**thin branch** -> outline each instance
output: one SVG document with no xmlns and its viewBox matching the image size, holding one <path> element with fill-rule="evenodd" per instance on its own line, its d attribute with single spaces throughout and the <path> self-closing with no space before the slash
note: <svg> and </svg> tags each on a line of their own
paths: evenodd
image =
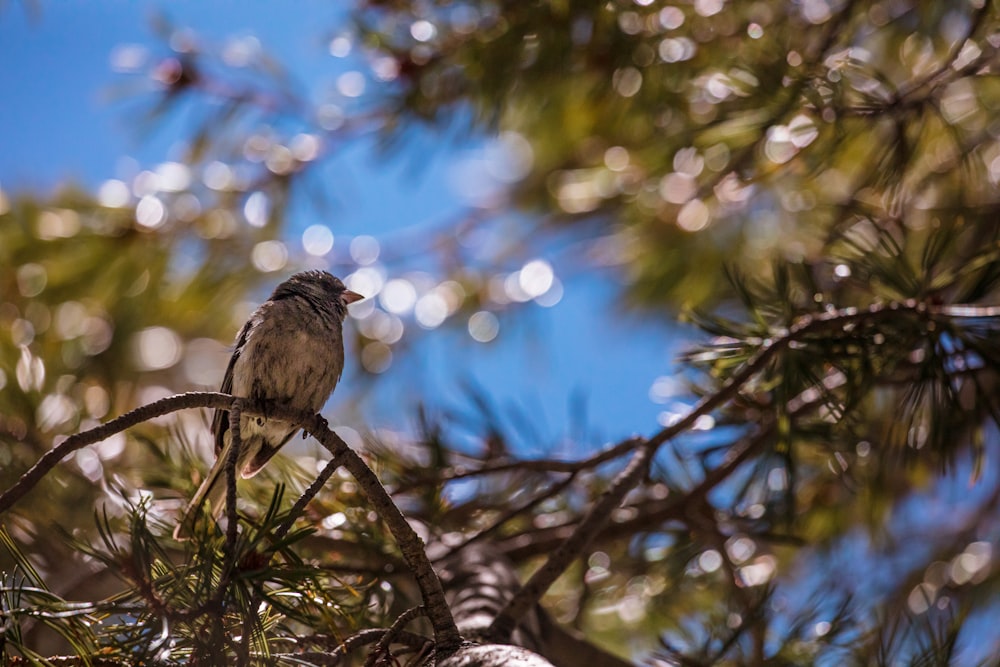
<svg viewBox="0 0 1000 667">
<path fill-rule="evenodd" d="M 904 314 L 927 316 L 927 308 L 924 303 L 911 300 L 903 303 L 877 304 L 863 310 L 852 308 L 805 316 L 799 319 L 783 333 L 762 343 L 757 352 L 716 391 L 703 397 L 686 415 L 672 425 L 663 429 L 642 445 L 597 502 L 575 528 L 499 614 L 490 627 L 490 632 L 498 641 L 506 641 L 517 624 L 605 526 L 611 515 L 627 494 L 644 476 L 658 448 L 693 426 L 700 417 L 708 414 L 737 396 L 745 384 L 760 372 L 781 352 L 787 349 L 791 344 L 817 332 L 876 320 L 896 318 Z"/>
<path fill-rule="evenodd" d="M 593 468 L 630 453 L 642 442 L 642 438 L 630 437 L 587 458 L 575 461 L 556 459 L 532 459 L 516 461 L 492 461 L 477 469 L 446 472 L 433 478 L 429 476 L 400 486 L 392 491 L 394 495 L 411 491 L 420 484 L 435 484 L 507 472 L 531 472 L 576 474 L 589 468 Z"/>
<path fill-rule="evenodd" d="M 624 521 L 606 525 L 599 535 L 600 539 L 613 539 L 619 536 L 633 535 L 638 531 L 667 521 L 684 519 L 689 510 L 695 505 L 703 501 L 713 489 L 727 479 L 745 462 L 758 453 L 774 433 L 774 423 L 760 427 L 758 431 L 734 444 L 728 451 L 722 464 L 710 471 L 699 484 L 690 490 L 641 509 L 637 515 Z M 572 534 L 576 523 L 567 523 L 550 529 L 540 538 L 537 531 L 533 534 L 522 534 L 503 541 L 498 546 L 511 560 L 518 561 L 536 555 L 549 553 Z"/>
<path fill-rule="evenodd" d="M 446 557 L 460 552 L 470 544 L 489 536 L 510 521 L 522 514 L 529 512 L 547 499 L 557 496 L 570 486 L 577 476 L 576 472 L 569 475 L 564 479 L 550 486 L 527 501 L 520 506 L 509 510 L 505 512 L 489 526 L 470 536 L 457 546 L 449 550 Z"/>
<path fill-rule="evenodd" d="M 226 547 L 231 556 L 236 554 L 235 546 L 237 535 L 238 522 L 237 513 L 237 497 L 236 470 L 242 445 L 241 438 L 241 408 L 238 401 L 234 401 L 228 412 L 229 430 L 231 440 L 225 465 L 226 481 L 226 515 L 227 519 L 226 542 Z M 227 566 L 226 571 L 230 571 Z"/>
<path fill-rule="evenodd" d="M 416 606 L 405 611 L 394 621 L 390 627 L 380 639 L 375 647 L 371 652 L 365 662 L 365 667 L 374 667 L 379 664 L 383 664 L 388 661 L 382 658 L 385 658 L 391 662 L 391 655 L 389 652 L 390 645 L 397 641 L 397 637 L 404 628 L 406 624 L 418 617 L 426 615 L 426 608 L 422 606 Z"/>
<path fill-rule="evenodd" d="M 37 483 L 63 459 L 72 453 L 87 446 L 98 442 L 138 424 L 182 409 L 201 408 L 229 409 L 233 402 L 233 397 L 226 394 L 211 392 L 189 392 L 168 397 L 140 407 L 110 421 L 88 430 L 72 435 L 48 451 L 12 486 L 0 495 L 0 514 L 8 510 L 37 485 Z"/>
<path fill-rule="evenodd" d="M 311 663 L 330 667 L 338 665 L 349 653 L 369 644 L 376 643 L 390 631 L 383 629 L 365 629 L 343 640 L 340 644 L 330 651 L 317 651 L 273 654 L 276 659 L 287 658 L 307 661 Z M 415 649 L 422 649 L 430 642 L 427 638 L 412 632 L 400 629 L 396 634 L 394 641 L 404 644 Z"/>
<path fill-rule="evenodd" d="M 461 638 L 445 600 L 441 584 L 428 559 L 422 541 L 393 502 L 376 476 L 364 462 L 329 426 L 323 416 L 304 412 L 280 405 L 268 405 L 266 416 L 296 425 L 314 437 L 338 459 L 343 456 L 343 464 L 353 476 L 396 540 L 401 552 L 419 587 L 434 630 L 436 649 L 445 653 L 460 646 Z M 179 410 L 191 408 L 212 408 L 243 412 L 255 416 L 265 416 L 261 408 L 244 399 L 216 392 L 192 392 L 166 398 L 136 409 L 97 427 L 70 437 L 48 452 L 9 489 L 0 496 L 0 513 L 7 510 L 29 491 L 61 460 L 73 452 L 111 436 L 141 422 Z"/>
<path fill-rule="evenodd" d="M 377 477 L 358 455 L 334 432 L 319 421 L 323 418 L 314 414 L 309 421 L 304 420 L 299 424 L 337 458 L 343 456 L 343 465 L 351 473 L 368 500 L 392 533 L 398 544 L 402 555 L 418 584 L 434 631 L 434 640 L 437 651 L 446 653 L 457 648 L 461 643 L 462 639 L 444 597 L 442 586 L 427 557 L 423 541 L 406 520 Z"/>
<path fill-rule="evenodd" d="M 305 508 L 324 486 L 329 479 L 343 463 L 342 456 L 335 455 L 325 466 L 317 477 L 303 493 L 290 510 L 287 519 L 275 532 L 275 541 L 279 540 L 286 535 L 297 518 L 304 512 Z"/>
<path fill-rule="evenodd" d="M 508 603 L 492 623 L 487 632 L 498 641 L 506 643 L 519 622 L 537 603 L 552 584 L 579 555 L 610 519 L 611 514 L 620 504 L 625 495 L 647 474 L 656 446 L 650 440 L 637 451 L 627 465 L 579 524 L 571 536 L 561 543 L 541 568 L 537 570 Z"/>
</svg>

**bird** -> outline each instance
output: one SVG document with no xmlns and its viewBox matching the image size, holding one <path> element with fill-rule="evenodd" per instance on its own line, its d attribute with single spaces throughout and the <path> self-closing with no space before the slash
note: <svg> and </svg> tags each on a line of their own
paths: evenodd
<svg viewBox="0 0 1000 667">
<path fill-rule="evenodd" d="M 321 409 L 337 385 L 344 367 L 343 325 L 348 305 L 366 297 L 348 289 L 340 279 L 323 270 L 310 270 L 297 273 L 278 285 L 268 299 L 255 310 L 240 330 L 220 388 L 220 392 L 248 399 L 255 405 L 279 404 L 314 413 Z M 211 427 L 215 442 L 216 461 L 185 510 L 174 531 L 175 540 L 189 539 L 207 501 L 214 520 L 220 516 L 225 505 L 225 470 L 232 442 L 228 410 L 215 410 Z M 297 431 L 298 427 L 284 421 L 253 415 L 242 415 L 240 422 L 240 450 L 237 454 L 236 468 L 244 479 L 254 476 Z"/>
</svg>

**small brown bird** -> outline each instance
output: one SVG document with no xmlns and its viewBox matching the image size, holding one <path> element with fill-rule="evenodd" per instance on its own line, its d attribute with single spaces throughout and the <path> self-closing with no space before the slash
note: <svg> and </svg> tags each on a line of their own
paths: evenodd
<svg viewBox="0 0 1000 667">
<path fill-rule="evenodd" d="M 344 365 L 344 354 L 342 328 L 348 305 L 365 297 L 347 289 L 339 279 L 324 271 L 313 270 L 295 274 L 276 288 L 268 300 L 257 308 L 238 334 L 220 391 L 264 404 L 272 402 L 315 413 L 321 409 L 339 381 Z M 225 468 L 231 445 L 228 410 L 216 410 L 212 423 L 216 452 L 216 462 L 188 506 L 174 533 L 176 540 L 189 538 L 206 500 L 215 519 L 225 507 Z M 245 415 L 240 420 L 241 450 L 237 456 L 236 468 L 244 479 L 254 476 L 299 429 L 281 420 Z"/>
</svg>

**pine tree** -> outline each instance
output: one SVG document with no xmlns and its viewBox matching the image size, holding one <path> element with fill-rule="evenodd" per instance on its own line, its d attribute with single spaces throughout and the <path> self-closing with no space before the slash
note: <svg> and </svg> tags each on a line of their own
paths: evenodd
<svg viewBox="0 0 1000 667">
<path fill-rule="evenodd" d="M 15 664 L 297 664 L 398 663 L 527 664 L 798 665 L 995 664 L 998 579 L 997 371 L 1000 367 L 1000 233 L 995 222 L 1000 164 L 997 123 L 1000 16 L 993 2 L 807 1 L 419 2 L 358 2 L 351 31 L 333 38 L 364 53 L 376 93 L 343 107 L 313 106 L 295 93 L 289 76 L 264 57 L 237 69 L 207 43 L 171 38 L 143 76 L 158 84 L 150 116 L 165 123 L 183 107 L 192 118 L 183 168 L 206 177 L 144 202 L 67 190 L 45 200 L 11 192 L 0 197 L 0 435 L 3 566 L 0 655 Z M 204 392 L 162 398 L 196 386 L 176 355 L 189 355 L 196 367 L 241 321 L 233 307 L 267 279 L 244 260 L 274 250 L 290 201 L 341 144 L 375 133 L 391 152 L 415 128 L 498 137 L 511 171 L 506 188 L 420 248 L 451 322 L 482 310 L 520 317 L 525 307 L 489 289 L 521 259 L 566 246 L 569 269 L 618 279 L 634 310 L 699 331 L 668 391 L 691 406 L 660 425 L 636 424 L 637 437 L 603 445 L 580 436 L 578 459 L 525 457 L 532 417 L 505 412 L 485 390 L 469 387 L 467 404 L 450 409 L 429 400 L 412 433 L 378 437 L 372 423 L 356 454 L 316 416 L 287 414 L 325 446 L 307 465 L 286 461 L 275 485 L 248 485 L 220 528 L 206 523 L 190 543 L 171 540 L 176 509 L 198 484 L 205 424 L 191 408 L 260 409 L 242 399 Z M 359 325 L 353 347 L 370 370 L 391 347 L 398 355 L 420 345 L 415 333 L 389 344 Z M 499 228 L 505 241 L 473 258 L 460 241 Z M 267 209 L 256 227 L 234 222 Z M 411 268 L 389 259 L 387 272 Z"/>
</svg>

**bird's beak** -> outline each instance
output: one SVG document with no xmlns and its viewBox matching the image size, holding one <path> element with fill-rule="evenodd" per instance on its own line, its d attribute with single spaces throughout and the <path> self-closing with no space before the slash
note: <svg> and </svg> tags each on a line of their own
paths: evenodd
<svg viewBox="0 0 1000 667">
<path fill-rule="evenodd" d="M 344 290 L 342 293 L 342 299 L 345 304 L 350 304 L 363 299 L 367 297 L 350 290 Z"/>
</svg>

